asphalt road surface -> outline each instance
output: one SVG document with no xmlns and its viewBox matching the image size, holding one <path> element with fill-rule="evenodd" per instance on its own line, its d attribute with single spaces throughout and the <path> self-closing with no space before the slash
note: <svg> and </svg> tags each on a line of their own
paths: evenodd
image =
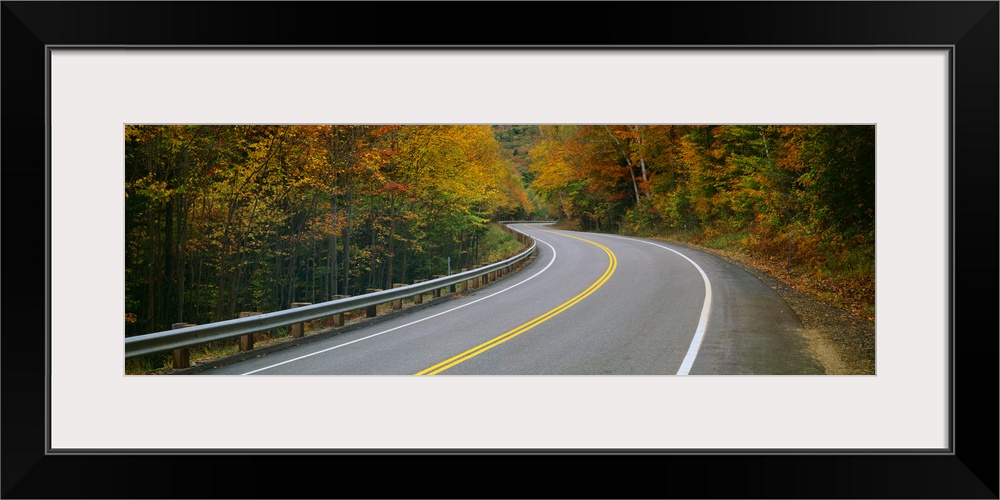
<svg viewBox="0 0 1000 500">
<path fill-rule="evenodd" d="M 521 271 L 460 297 L 316 342 L 200 372 L 215 375 L 677 375 L 823 374 L 823 367 L 807 354 L 801 323 L 781 297 L 754 276 L 714 256 L 678 245 L 643 239 L 556 230 L 538 224 L 518 224 L 513 227 L 529 234 L 538 241 L 538 257 Z"/>
</svg>

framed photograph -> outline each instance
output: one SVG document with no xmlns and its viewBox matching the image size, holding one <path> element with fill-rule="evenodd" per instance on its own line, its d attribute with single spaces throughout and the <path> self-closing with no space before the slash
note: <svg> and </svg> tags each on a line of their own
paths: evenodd
<svg viewBox="0 0 1000 500">
<path fill-rule="evenodd" d="M 470 475 L 484 456 L 503 468 L 537 464 L 549 469 L 564 461 L 586 482 L 494 486 L 482 496 L 726 497 L 892 497 L 997 498 L 996 283 L 998 136 L 998 2 L 573 3 L 577 29 L 562 27 L 558 42 L 485 33 L 538 33 L 566 24 L 523 3 L 155 3 L 3 2 L 4 160 L 8 180 L 7 243 L 9 269 L 44 269 L 44 279 L 8 276 L 7 317 L 31 320 L 4 335 L 4 497 L 298 497 L 323 481 L 284 477 L 271 488 L 243 475 L 292 470 L 312 461 L 355 475 L 374 466 L 414 470 L 382 486 L 348 485 L 330 496 L 444 496 L 439 480 L 418 479 L 421 460 L 444 460 Z M 871 374 L 841 376 L 649 376 L 279 376 L 245 377 L 125 376 L 122 371 L 125 301 L 125 126 L 148 124 L 191 125 L 427 124 L 532 125 L 609 124 L 831 125 L 873 127 L 875 139 L 875 366 Z M 632 466 L 657 472 L 626 486 L 605 468 Z M 12 289 L 41 281 L 36 294 Z M 664 472 L 688 484 L 676 492 Z"/>
</svg>

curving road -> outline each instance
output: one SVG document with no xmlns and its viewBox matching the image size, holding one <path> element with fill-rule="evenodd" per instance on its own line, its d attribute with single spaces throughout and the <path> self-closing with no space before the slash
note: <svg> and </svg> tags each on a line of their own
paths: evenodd
<svg viewBox="0 0 1000 500">
<path fill-rule="evenodd" d="M 519 273 L 450 301 L 316 342 L 202 372 L 206 374 L 243 375 L 320 374 L 433 375 L 585 375 L 823 374 L 822 366 L 807 354 L 800 321 L 780 296 L 752 275 L 709 254 L 670 243 L 608 235 L 556 230 L 537 224 L 514 225 L 538 240 L 539 256 Z"/>
</svg>

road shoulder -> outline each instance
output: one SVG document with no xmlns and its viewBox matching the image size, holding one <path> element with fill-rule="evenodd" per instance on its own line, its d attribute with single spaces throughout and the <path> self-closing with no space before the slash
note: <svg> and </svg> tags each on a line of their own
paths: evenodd
<svg viewBox="0 0 1000 500">
<path fill-rule="evenodd" d="M 785 300 L 802 322 L 809 351 L 824 367 L 827 375 L 875 375 L 875 325 L 872 321 L 816 299 L 796 290 L 780 279 L 739 259 L 736 255 L 698 246 L 697 249 L 711 254 L 734 265 L 755 276 L 771 288 Z"/>
</svg>

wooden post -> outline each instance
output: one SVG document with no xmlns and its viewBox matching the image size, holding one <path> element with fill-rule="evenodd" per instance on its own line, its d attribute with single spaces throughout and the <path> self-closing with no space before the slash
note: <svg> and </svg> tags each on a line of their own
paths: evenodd
<svg viewBox="0 0 1000 500">
<path fill-rule="evenodd" d="M 438 288 L 433 291 L 433 297 L 438 299 L 441 295 L 441 288 Z M 443 277 L 443 275 L 432 275 L 432 279 L 435 279 Z"/>
<path fill-rule="evenodd" d="M 462 291 L 466 291 L 469 290 L 470 286 L 470 281 L 472 280 L 467 280 L 462 283 Z M 468 271 L 468 268 L 462 268 L 461 271 L 463 273 Z"/>
<path fill-rule="evenodd" d="M 402 310 L 402 299 L 397 299 L 392 302 L 392 310 Z M 391 286 L 395 289 L 407 286 L 406 284 L 398 283 L 395 283 Z"/>
<path fill-rule="evenodd" d="M 239 351 L 248 351 L 253 350 L 254 340 L 254 334 L 250 333 L 252 334 L 242 335 L 239 338 Z M 249 312 L 245 311 L 238 313 L 237 318 L 241 318 L 250 317 L 263 314 L 260 312 Z"/>
<path fill-rule="evenodd" d="M 366 317 L 372 318 L 377 316 L 377 305 L 373 305 L 366 308 Z M 374 288 L 367 288 L 365 293 L 372 293 L 382 291 L 382 289 Z"/>
<path fill-rule="evenodd" d="M 183 348 L 179 349 L 173 350 L 173 369 L 189 368 L 190 364 L 190 353 L 189 348 Z M 178 329 L 192 326 L 196 326 L 196 324 L 186 323 L 172 323 L 172 329 Z"/>
<path fill-rule="evenodd" d="M 304 336 L 305 327 L 305 323 L 296 323 L 291 326 L 291 336 L 294 338 L 300 338 Z M 290 304 L 290 308 L 296 308 L 311 305 L 311 303 L 303 302 L 294 302 Z"/>
<path fill-rule="evenodd" d="M 333 323 L 335 327 L 339 327 L 344 325 L 345 316 L 344 313 L 340 313 L 333 315 Z M 334 295 L 331 300 L 337 300 L 351 297 L 349 295 Z"/>
<path fill-rule="evenodd" d="M 418 293 L 420 294 L 415 294 L 413 298 L 414 302 L 414 304 L 422 304 L 423 295 L 425 294 L 421 293 Z M 428 281 L 425 279 L 421 279 L 419 280 L 415 280 L 414 284 L 417 284 L 422 283 Z"/>
</svg>

